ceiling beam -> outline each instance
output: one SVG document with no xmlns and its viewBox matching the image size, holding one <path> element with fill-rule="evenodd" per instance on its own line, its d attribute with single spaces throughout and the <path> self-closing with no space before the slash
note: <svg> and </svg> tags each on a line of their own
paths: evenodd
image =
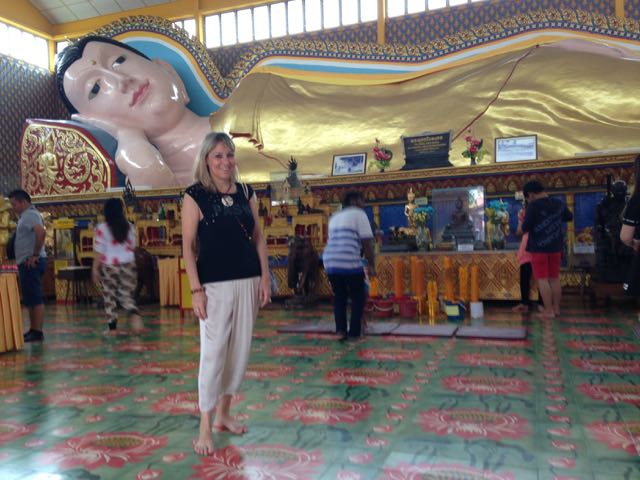
<svg viewBox="0 0 640 480">
<path fill-rule="evenodd" d="M 0 7 L 0 18 L 8 23 L 38 35 L 49 37 L 53 34 L 53 26 L 43 14 L 32 5 L 30 1 L 17 1 L 3 1 Z"/>
</svg>

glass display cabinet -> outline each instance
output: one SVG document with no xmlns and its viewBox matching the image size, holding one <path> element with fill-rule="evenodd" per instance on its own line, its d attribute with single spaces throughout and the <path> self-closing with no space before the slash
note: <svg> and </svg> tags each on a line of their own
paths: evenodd
<svg viewBox="0 0 640 480">
<path fill-rule="evenodd" d="M 477 250 L 485 248 L 485 227 L 484 210 L 485 206 L 484 187 L 480 186 L 463 187 L 440 189 L 433 189 L 431 203 L 435 211 L 434 215 L 433 238 L 437 249 L 450 250 Z"/>
<path fill-rule="evenodd" d="M 65 260 L 67 265 L 72 265 L 76 263 L 74 230 L 75 226 L 75 222 L 74 219 L 68 218 L 60 218 L 53 221 L 54 235 L 54 252 L 56 260 Z"/>
</svg>

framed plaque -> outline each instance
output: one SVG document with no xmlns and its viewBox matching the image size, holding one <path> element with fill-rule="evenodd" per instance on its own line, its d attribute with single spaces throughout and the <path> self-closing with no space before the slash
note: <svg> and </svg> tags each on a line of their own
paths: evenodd
<svg viewBox="0 0 640 480">
<path fill-rule="evenodd" d="M 338 175 L 361 174 L 365 173 L 366 167 L 366 163 L 367 153 L 354 153 L 352 154 L 334 155 L 332 171 L 332 175 Z"/>
<path fill-rule="evenodd" d="M 401 137 L 404 149 L 405 163 L 401 170 L 430 168 L 449 167 L 453 165 L 449 162 L 449 155 L 451 136 L 451 131 L 437 133 L 431 132 L 427 132 L 417 135 Z"/>
<path fill-rule="evenodd" d="M 498 162 L 525 161 L 530 160 L 537 160 L 537 134 L 524 136 L 497 138 L 495 140 L 495 161 Z"/>
</svg>

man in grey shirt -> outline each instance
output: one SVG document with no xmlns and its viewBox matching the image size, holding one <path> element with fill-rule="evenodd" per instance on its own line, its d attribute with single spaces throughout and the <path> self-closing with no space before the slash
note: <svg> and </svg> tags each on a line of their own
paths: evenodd
<svg viewBox="0 0 640 480">
<path fill-rule="evenodd" d="M 31 198 L 25 190 L 16 189 L 9 194 L 9 199 L 14 211 L 19 218 L 16 229 L 15 244 L 15 254 L 23 301 L 28 310 L 30 321 L 30 330 L 24 334 L 24 342 L 40 341 L 44 339 L 43 331 L 44 315 L 44 303 L 42 285 L 42 277 L 46 268 L 46 255 L 44 247 L 45 235 L 44 222 L 40 213 L 31 203 Z"/>
</svg>

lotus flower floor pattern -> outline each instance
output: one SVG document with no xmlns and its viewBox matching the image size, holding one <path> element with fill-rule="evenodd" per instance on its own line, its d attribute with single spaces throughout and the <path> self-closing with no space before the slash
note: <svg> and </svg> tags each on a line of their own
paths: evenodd
<svg viewBox="0 0 640 480">
<path fill-rule="evenodd" d="M 24 351 L 0 354 L 0 479 L 234 479 L 310 480 L 315 479 L 478 479 L 497 480 L 640 479 L 640 342 L 634 331 L 639 321 L 632 310 L 594 309 L 570 301 L 559 318 L 549 321 L 512 313 L 508 306 L 486 308 L 484 324 L 492 326 L 528 326 L 528 339 L 512 341 L 450 338 L 371 336 L 358 341 L 341 342 L 332 334 L 277 334 L 277 327 L 302 321 L 326 322 L 332 317 L 330 305 L 299 311 L 287 311 L 275 306 L 261 312 L 256 326 L 249 368 L 241 391 L 234 397 L 232 413 L 250 427 L 244 436 L 214 432 L 215 454 L 199 458 L 191 447 L 198 425 L 196 384 L 198 363 L 198 324 L 189 317 L 182 321 L 176 309 L 144 308 L 146 330 L 140 335 L 129 334 L 125 325 L 117 336 L 104 337 L 101 311 L 94 308 L 47 307 L 44 343 L 26 345 Z"/>
</svg>

